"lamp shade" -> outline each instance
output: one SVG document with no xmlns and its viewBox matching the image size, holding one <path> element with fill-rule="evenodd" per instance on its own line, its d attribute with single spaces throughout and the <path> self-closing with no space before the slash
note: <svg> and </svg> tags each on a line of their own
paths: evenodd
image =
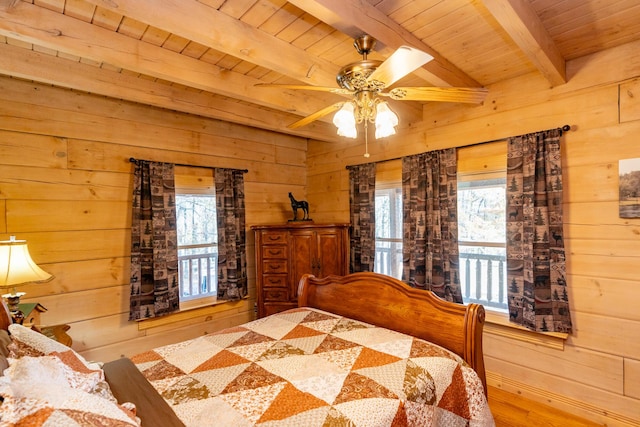
<svg viewBox="0 0 640 427">
<path fill-rule="evenodd" d="M 357 136 L 356 122 L 354 114 L 354 105 L 350 102 L 346 102 L 338 112 L 334 116 L 333 121 L 334 125 L 338 128 L 336 133 L 340 136 L 343 136 L 351 138 L 356 138 Z"/>
<path fill-rule="evenodd" d="M 25 240 L 16 240 L 15 236 L 11 236 L 10 240 L 4 241 L 0 241 L 0 288 L 4 288 L 13 287 L 32 282 L 44 282 L 52 279 L 53 276 L 43 270 L 32 260 Z"/>
<path fill-rule="evenodd" d="M 398 117 L 388 106 L 387 102 L 381 102 L 376 105 L 376 112 L 375 125 L 376 129 L 375 136 L 377 138 L 383 138 L 392 135 L 396 133 L 395 128 L 399 122 Z"/>
</svg>

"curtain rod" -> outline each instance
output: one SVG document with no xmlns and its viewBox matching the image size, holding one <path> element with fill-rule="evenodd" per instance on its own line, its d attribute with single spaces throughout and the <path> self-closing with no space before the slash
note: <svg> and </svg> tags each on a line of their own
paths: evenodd
<svg viewBox="0 0 640 427">
<path fill-rule="evenodd" d="M 189 167 L 199 168 L 212 169 L 216 169 L 216 167 L 209 166 L 195 165 L 184 164 L 176 163 L 172 163 L 176 166 Z M 223 168 L 242 172 L 243 173 L 247 173 L 249 169 Z M 129 160 L 132 163 L 138 164 L 139 161 L 143 161 L 141 159 L 137 159 L 133 157 L 130 157 Z"/>
<path fill-rule="evenodd" d="M 461 146 L 455 148 L 461 148 L 468 147 L 485 144 L 501 141 L 508 139 L 510 137 L 504 137 L 506 138 L 501 138 L 487 141 L 479 142 Z M 375 162 L 369 162 L 372 163 L 379 163 L 392 161 L 399 160 L 407 156 L 402 156 L 394 158 L 382 160 Z M 563 132 L 567 132 L 571 130 L 571 126 L 567 124 L 558 128 L 560 131 L 561 136 Z M 349 169 L 353 167 L 362 165 L 361 163 L 357 165 L 347 165 L 345 169 Z M 366 164 L 368 163 L 363 163 Z"/>
</svg>

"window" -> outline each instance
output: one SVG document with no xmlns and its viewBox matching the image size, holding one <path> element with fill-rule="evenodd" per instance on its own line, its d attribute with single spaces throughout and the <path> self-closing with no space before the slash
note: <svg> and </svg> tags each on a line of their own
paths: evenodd
<svg viewBox="0 0 640 427">
<path fill-rule="evenodd" d="M 182 168 L 176 167 L 176 208 L 180 293 L 180 302 L 181 308 L 185 308 L 215 302 L 217 293 L 217 266 L 218 262 L 216 206 L 213 177 L 210 169 Z"/>
<path fill-rule="evenodd" d="M 486 308 L 507 312 L 506 257 L 506 141 L 458 148 L 458 227 L 460 279 L 464 303 L 475 302 L 483 304 Z M 376 175 L 376 255 L 374 271 L 402 279 L 402 219 L 401 161 L 378 163 Z"/>
<path fill-rule="evenodd" d="M 492 143 L 460 148 L 458 152 L 458 231 L 460 281 L 464 303 L 474 302 L 482 304 L 488 309 L 507 312 L 506 257 L 506 141 Z"/>
<path fill-rule="evenodd" d="M 376 256 L 374 266 L 374 272 L 385 274 L 400 279 L 402 275 L 403 260 L 402 247 L 402 191 L 400 187 L 394 188 L 376 190 L 375 200 L 376 234 Z"/>
<path fill-rule="evenodd" d="M 458 182 L 458 224 L 459 266 L 463 299 L 465 303 L 474 302 L 482 304 L 486 307 L 507 311 L 506 290 L 506 263 L 505 200 L 506 178 L 488 179 Z"/>
<path fill-rule="evenodd" d="M 376 247 L 376 256 L 374 266 L 375 272 L 401 279 L 403 266 L 402 261 L 403 257 L 402 250 L 402 199 L 401 176 L 402 164 L 400 160 L 396 160 L 377 164 L 376 171 L 375 217 L 376 221 L 375 229 Z"/>
</svg>

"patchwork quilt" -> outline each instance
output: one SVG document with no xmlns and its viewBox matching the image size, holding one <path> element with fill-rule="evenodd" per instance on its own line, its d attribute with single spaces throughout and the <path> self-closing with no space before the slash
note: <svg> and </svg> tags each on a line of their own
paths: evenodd
<svg viewBox="0 0 640 427">
<path fill-rule="evenodd" d="M 191 340 L 161 347 L 132 357 L 132 361 L 187 426 L 357 426 L 493 426 L 494 422 L 479 377 L 460 357 L 434 344 L 400 333 L 311 308 L 297 308 Z"/>
</svg>

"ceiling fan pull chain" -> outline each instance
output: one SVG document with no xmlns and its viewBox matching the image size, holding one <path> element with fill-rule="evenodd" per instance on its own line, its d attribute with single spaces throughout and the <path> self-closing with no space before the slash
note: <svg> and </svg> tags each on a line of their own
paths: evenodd
<svg viewBox="0 0 640 427">
<path fill-rule="evenodd" d="M 366 120 L 364 121 L 365 133 L 365 152 L 364 156 L 365 158 L 369 158 L 370 157 L 370 153 L 368 151 L 368 120 Z"/>
</svg>

